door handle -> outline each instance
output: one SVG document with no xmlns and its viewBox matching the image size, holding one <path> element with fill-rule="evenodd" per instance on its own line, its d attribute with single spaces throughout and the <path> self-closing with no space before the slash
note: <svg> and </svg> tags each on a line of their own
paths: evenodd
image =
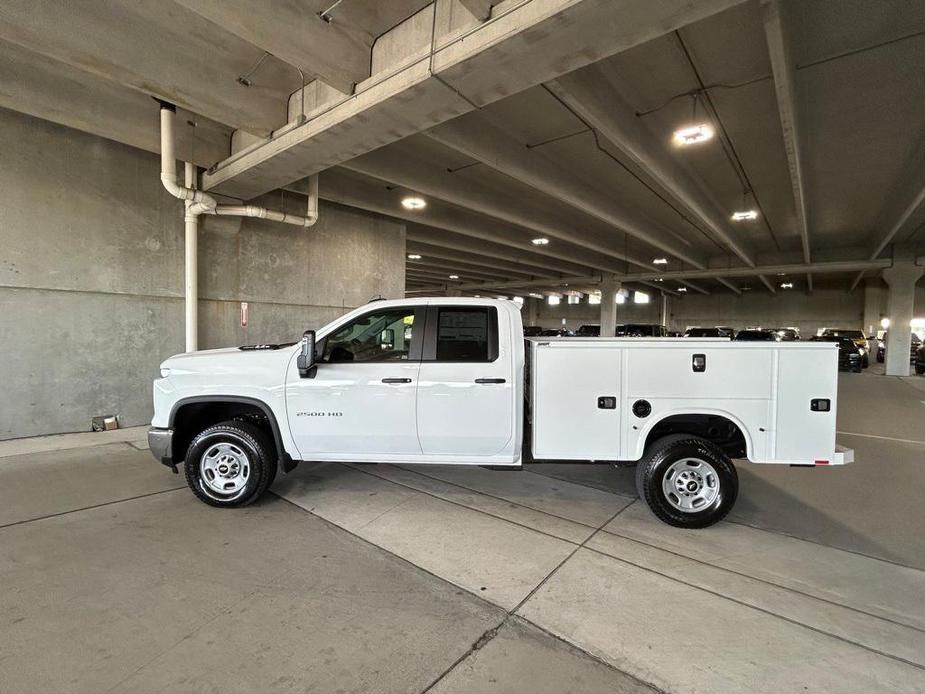
<svg viewBox="0 0 925 694">
<path fill-rule="evenodd" d="M 507 381 L 503 378 L 479 378 L 475 379 L 475 383 L 480 384 L 502 384 Z"/>
<path fill-rule="evenodd" d="M 383 378 L 381 383 L 392 384 L 398 384 L 411 383 L 412 379 L 410 378 Z"/>
</svg>

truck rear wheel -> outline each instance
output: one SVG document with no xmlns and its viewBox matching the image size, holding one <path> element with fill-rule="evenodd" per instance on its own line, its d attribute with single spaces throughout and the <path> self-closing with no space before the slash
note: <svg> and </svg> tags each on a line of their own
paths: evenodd
<svg viewBox="0 0 925 694">
<path fill-rule="evenodd" d="M 661 438 L 649 445 L 636 470 L 636 485 L 639 495 L 659 519 L 673 526 L 687 528 L 703 528 L 716 523 L 728 514 L 736 500 L 738 488 L 737 472 L 730 459 L 714 444 L 704 439 L 690 435 L 678 434 Z"/>
<path fill-rule="evenodd" d="M 239 507 L 252 503 L 263 494 L 275 478 L 277 465 L 275 451 L 263 432 L 257 426 L 240 420 L 231 420 L 209 427 L 196 436 L 190 444 L 185 461 L 185 474 L 188 485 L 198 499 L 210 505 L 220 507 Z"/>
</svg>

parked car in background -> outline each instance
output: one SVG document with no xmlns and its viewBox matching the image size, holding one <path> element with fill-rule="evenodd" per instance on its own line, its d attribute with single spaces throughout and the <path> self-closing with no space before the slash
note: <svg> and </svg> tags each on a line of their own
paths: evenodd
<svg viewBox="0 0 925 694">
<path fill-rule="evenodd" d="M 851 338 L 846 336 L 825 335 L 811 337 L 811 341 L 832 342 L 838 343 L 838 369 L 860 373 L 863 368 L 863 359 L 861 350 Z"/>
<path fill-rule="evenodd" d="M 918 350 L 923 346 L 922 340 L 913 332 L 911 336 L 910 357 L 910 363 L 914 363 L 916 360 Z M 884 332 L 882 336 L 878 341 L 876 356 L 877 361 L 882 364 L 885 360 L 885 351 L 888 333 Z"/>
<path fill-rule="evenodd" d="M 870 344 L 866 335 L 860 330 L 855 330 L 831 328 L 827 328 L 821 333 L 825 336 L 842 336 L 851 338 L 856 343 L 858 347 L 864 349 L 868 354 L 870 351 Z"/>
<path fill-rule="evenodd" d="M 921 375 L 925 375 L 925 344 L 920 343 L 915 352 L 914 365 L 916 374 Z"/>
<path fill-rule="evenodd" d="M 686 330 L 683 337 L 699 337 L 730 338 L 729 334 L 719 328 L 699 327 L 691 327 Z"/>
<path fill-rule="evenodd" d="M 778 335 L 772 331 L 759 329 L 743 329 L 738 332 L 733 340 L 738 341 L 771 341 L 773 342 L 780 341 Z"/>
<path fill-rule="evenodd" d="M 734 337 L 736 332 L 735 329 L 729 326 L 716 326 L 716 328 L 722 332 L 731 339 Z"/>
<path fill-rule="evenodd" d="M 780 341 L 796 341 L 801 339 L 795 330 L 790 328 L 780 328 L 775 331 L 778 336 Z"/>
<path fill-rule="evenodd" d="M 538 336 L 547 337 L 567 337 L 574 336 L 574 332 L 563 327 L 564 328 L 552 329 L 545 329 L 540 332 Z"/>
<path fill-rule="evenodd" d="M 621 337 L 666 337 L 668 332 L 666 326 L 659 324 L 621 324 L 616 327 L 616 336 Z"/>
<path fill-rule="evenodd" d="M 600 326 L 593 324 L 581 325 L 575 333 L 575 336 L 582 337 L 600 337 Z"/>
<path fill-rule="evenodd" d="M 523 331 L 525 337 L 531 337 L 540 336 L 544 329 L 540 326 L 524 326 Z"/>
</svg>

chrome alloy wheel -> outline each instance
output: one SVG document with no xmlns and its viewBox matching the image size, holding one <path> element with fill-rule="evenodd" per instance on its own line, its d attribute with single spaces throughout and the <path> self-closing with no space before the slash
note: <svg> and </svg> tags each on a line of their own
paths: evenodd
<svg viewBox="0 0 925 694">
<path fill-rule="evenodd" d="M 199 474 L 200 484 L 203 492 L 210 497 L 218 501 L 233 501 L 244 493 L 251 471 L 249 460 L 246 453 L 234 443 L 220 442 L 210 446 L 201 457 Z"/>
<path fill-rule="evenodd" d="M 718 497 L 720 490 L 720 482 L 716 470 L 706 461 L 696 458 L 682 458 L 669 466 L 665 472 L 662 483 L 662 490 L 668 502 L 676 509 L 685 513 L 693 513 L 709 507 Z"/>
</svg>

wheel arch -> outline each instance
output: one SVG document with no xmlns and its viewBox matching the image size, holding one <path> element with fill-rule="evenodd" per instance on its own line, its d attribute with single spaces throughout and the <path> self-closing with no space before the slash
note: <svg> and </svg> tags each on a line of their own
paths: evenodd
<svg viewBox="0 0 925 694">
<path fill-rule="evenodd" d="M 173 456 L 175 462 L 183 462 L 177 457 L 185 455 L 189 444 L 198 432 L 192 431 L 244 414 L 254 414 L 254 409 L 266 419 L 271 437 L 276 448 L 279 464 L 287 473 L 295 466 L 295 462 L 287 452 L 283 442 L 282 432 L 274 412 L 267 403 L 257 398 L 237 395 L 212 394 L 205 396 L 191 396 L 177 400 L 170 410 L 168 425 L 174 432 Z"/>
<path fill-rule="evenodd" d="M 642 458 L 647 446 L 658 438 L 675 433 L 685 433 L 718 443 L 730 457 L 741 457 L 741 454 L 735 456 L 737 446 L 741 446 L 746 457 L 753 460 L 754 446 L 748 427 L 740 418 L 728 411 L 715 408 L 697 408 L 683 409 L 679 408 L 664 412 L 647 424 L 640 433 L 636 448 L 636 459 Z M 720 436 L 712 431 L 725 423 L 733 428 L 726 432 L 726 436 Z"/>
</svg>

